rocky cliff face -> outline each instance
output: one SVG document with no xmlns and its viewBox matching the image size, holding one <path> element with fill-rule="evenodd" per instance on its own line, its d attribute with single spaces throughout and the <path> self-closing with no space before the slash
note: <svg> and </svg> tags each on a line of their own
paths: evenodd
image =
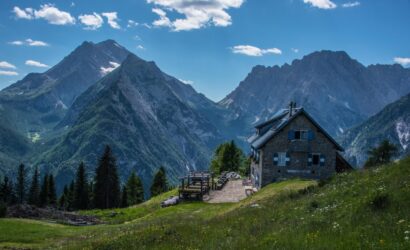
<svg viewBox="0 0 410 250">
<path fill-rule="evenodd" d="M 376 147 L 382 140 L 387 139 L 393 143 L 398 147 L 399 151 L 396 157 L 400 158 L 410 153 L 410 93 L 400 99 L 388 105 L 379 112 L 358 126 L 348 130 L 339 139 L 346 148 L 346 155 L 350 160 L 352 162 L 359 167 L 362 167 L 367 158 L 367 153 L 372 147 Z"/>
<path fill-rule="evenodd" d="M 28 131 L 38 131 L 41 135 L 61 120 L 67 110 L 78 96 L 94 83 L 116 67 L 124 60 L 130 52 L 112 40 L 108 40 L 97 44 L 89 42 L 85 42 L 77 48 L 59 63 L 44 73 L 33 73 L 29 74 L 21 80 L 0 91 L 0 103 L 18 130 L 24 133 Z"/>
<path fill-rule="evenodd" d="M 367 67 L 352 59 L 344 52 L 320 51 L 308 55 L 299 60 L 293 61 L 291 65 L 275 66 L 271 67 L 259 66 L 254 67 L 247 77 L 239 85 L 236 89 L 219 103 L 236 114 L 236 119 L 241 119 L 246 124 L 250 124 L 265 120 L 278 110 L 285 107 L 291 101 L 296 101 L 298 105 L 304 106 L 307 111 L 332 135 L 340 135 L 345 130 L 363 121 L 380 110 L 389 103 L 396 100 L 406 93 L 410 92 L 410 69 L 406 69 L 398 65 L 375 65 Z M 250 126 L 242 128 L 239 134 L 243 134 L 250 130 Z"/>
<path fill-rule="evenodd" d="M 212 150 L 223 138 L 219 131 L 208 118 L 208 114 L 212 112 L 216 105 L 196 92 L 189 86 L 165 74 L 152 62 L 145 61 L 134 55 L 129 55 L 122 65 L 90 88 L 77 99 L 58 128 L 66 131 L 60 142 L 54 147 L 37 158 L 39 163 L 45 167 L 57 171 L 57 179 L 64 183 L 70 179 L 79 161 L 84 160 L 91 170 L 96 164 L 105 144 L 111 145 L 118 161 L 120 174 L 124 177 L 128 176 L 131 170 L 137 170 L 147 188 L 154 173 L 161 165 L 165 166 L 171 181 L 175 182 L 178 176 L 190 170 L 201 169 L 207 169 Z"/>
</svg>

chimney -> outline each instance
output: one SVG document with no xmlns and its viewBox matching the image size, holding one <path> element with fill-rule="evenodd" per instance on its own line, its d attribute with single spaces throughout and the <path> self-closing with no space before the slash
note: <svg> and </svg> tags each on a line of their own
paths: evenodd
<svg viewBox="0 0 410 250">
<path fill-rule="evenodd" d="M 293 106 L 294 104 L 292 100 L 289 105 L 289 116 L 290 118 L 293 114 Z"/>
</svg>

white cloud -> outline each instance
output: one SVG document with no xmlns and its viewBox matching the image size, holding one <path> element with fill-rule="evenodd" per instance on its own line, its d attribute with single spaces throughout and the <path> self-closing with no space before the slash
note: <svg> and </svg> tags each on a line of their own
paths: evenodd
<svg viewBox="0 0 410 250">
<path fill-rule="evenodd" d="M 228 9 L 241 7 L 245 0 L 206 0 L 208 1 L 200 0 L 148 0 L 146 1 L 159 7 L 152 10 L 155 13 L 159 15 L 159 19 L 154 21 L 152 25 L 169 27 L 174 31 L 198 29 L 211 25 L 225 27 L 232 24 L 231 16 L 227 12 Z M 174 11 L 184 16 L 183 18 L 178 18 L 174 20 L 170 20 L 167 16 L 166 10 L 169 12 Z"/>
<path fill-rule="evenodd" d="M 34 40 L 33 40 L 29 38 L 30 39 L 26 39 L 26 44 L 29 46 L 41 46 L 39 47 L 49 46 L 49 44 L 45 42 L 37 40 L 38 41 Z"/>
<path fill-rule="evenodd" d="M 139 25 L 139 23 L 133 20 L 128 20 L 127 28 L 128 26 L 128 28 L 135 27 Z"/>
<path fill-rule="evenodd" d="M 87 15 L 80 15 L 78 18 L 83 25 L 87 26 L 83 29 L 91 30 L 95 30 L 101 27 L 104 21 L 100 15 L 94 12 L 93 14 Z"/>
<path fill-rule="evenodd" d="M 27 20 L 36 19 L 43 19 L 47 21 L 51 24 L 58 25 L 62 25 L 75 24 L 75 18 L 71 16 L 71 14 L 67 12 L 60 10 L 51 4 L 45 4 L 41 5 L 39 10 L 35 10 L 31 8 L 25 8 L 24 10 L 16 6 L 12 9 L 15 14 L 16 18 L 23 19 L 29 19 Z"/>
<path fill-rule="evenodd" d="M 404 66 L 410 65 L 410 58 L 399 57 L 395 57 L 394 60 L 394 62 L 400 64 Z"/>
<path fill-rule="evenodd" d="M 24 42 L 22 41 L 17 40 L 17 41 L 8 42 L 10 43 L 8 44 L 15 45 L 19 46 L 24 44 Z"/>
<path fill-rule="evenodd" d="M 282 54 L 282 51 L 280 49 L 276 48 L 261 49 L 257 47 L 249 45 L 239 45 L 232 48 L 231 48 L 233 53 L 237 54 L 241 54 L 249 56 L 262 56 L 266 54 L 274 54 L 278 55 Z"/>
<path fill-rule="evenodd" d="M 291 51 L 295 53 L 298 53 L 299 51 L 299 49 L 295 48 L 291 48 Z"/>
<path fill-rule="evenodd" d="M 11 76 L 17 76 L 18 74 L 17 72 L 13 71 L 6 71 L 0 70 L 0 75 Z"/>
<path fill-rule="evenodd" d="M 141 25 L 146 28 L 151 29 L 152 28 L 151 25 L 150 25 L 146 23 L 142 23 Z"/>
<path fill-rule="evenodd" d="M 41 9 L 37 10 L 34 11 L 34 14 L 37 19 L 41 18 L 46 20 L 51 24 L 58 25 L 62 25 L 75 24 L 75 18 L 71 16 L 71 14 L 67 12 L 59 10 L 59 9 L 50 4 L 44 4 L 46 5 L 41 5 Z"/>
<path fill-rule="evenodd" d="M 310 4 L 314 7 L 316 7 L 322 9 L 333 9 L 337 7 L 337 5 L 335 3 L 330 0 L 303 0 L 304 2 L 305 3 Z"/>
<path fill-rule="evenodd" d="M 25 63 L 26 65 L 36 67 L 46 68 L 49 67 L 49 66 L 40 62 L 32 60 L 27 60 Z"/>
<path fill-rule="evenodd" d="M 194 82 L 192 80 L 188 80 L 178 79 L 180 81 L 185 84 L 189 85 L 193 85 Z"/>
<path fill-rule="evenodd" d="M 49 44 L 43 41 L 37 40 L 33 40 L 29 38 L 24 41 L 18 40 L 10 42 L 9 43 L 9 44 L 18 46 L 27 45 L 27 46 L 42 47 L 49 46 Z"/>
<path fill-rule="evenodd" d="M 0 68 L 12 69 L 16 69 L 16 66 L 8 62 L 4 61 L 0 61 Z"/>
<path fill-rule="evenodd" d="M 106 67 L 101 67 L 100 69 L 100 73 L 103 75 L 105 75 L 111 72 L 120 66 L 120 64 L 116 62 L 111 62 L 113 61 L 109 62 L 110 64 L 110 66 Z"/>
<path fill-rule="evenodd" d="M 154 26 L 159 26 L 172 27 L 172 24 L 170 20 L 166 15 L 166 12 L 161 9 L 157 8 L 151 9 L 153 10 L 151 11 L 155 13 L 159 16 L 159 19 L 155 20 L 153 23 Z"/>
<path fill-rule="evenodd" d="M 106 12 L 101 14 L 108 19 L 107 20 L 107 21 L 110 26 L 115 29 L 119 29 L 121 28 L 119 24 L 118 25 L 118 21 L 117 12 Z"/>
<path fill-rule="evenodd" d="M 342 4 L 342 7 L 345 8 L 355 7 L 360 5 L 360 2 L 356 1 L 354 2 L 349 2 Z"/>
<path fill-rule="evenodd" d="M 27 19 L 29 20 L 34 18 L 33 10 L 32 8 L 20 9 L 19 7 L 15 6 L 13 9 L 14 15 L 15 13 L 16 18 L 21 19 Z"/>
<path fill-rule="evenodd" d="M 145 50 L 145 47 L 141 46 L 143 45 L 139 45 L 138 44 L 137 49 L 144 50 Z"/>
</svg>

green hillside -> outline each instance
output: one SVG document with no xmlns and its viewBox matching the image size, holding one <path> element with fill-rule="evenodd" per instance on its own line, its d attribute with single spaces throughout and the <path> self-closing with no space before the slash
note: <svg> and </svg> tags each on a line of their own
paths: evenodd
<svg viewBox="0 0 410 250">
<path fill-rule="evenodd" d="M 72 249 L 90 248 L 103 249 L 155 248 L 162 249 L 279 249 L 410 249 L 410 157 L 400 162 L 367 171 L 360 171 L 338 175 L 327 183 L 321 182 L 317 185 L 314 181 L 291 180 L 269 185 L 253 196 L 235 204 L 208 204 L 200 202 L 187 203 L 163 209 L 159 208 L 159 202 L 174 192 L 168 193 L 135 207 L 115 210 L 118 214 L 111 218 L 112 210 L 93 210 L 86 213 L 96 214 L 107 221 L 106 225 L 83 227 L 74 227 L 27 220 L 7 219 L 0 220 L 0 247 L 51 248 L 62 247 Z"/>
</svg>

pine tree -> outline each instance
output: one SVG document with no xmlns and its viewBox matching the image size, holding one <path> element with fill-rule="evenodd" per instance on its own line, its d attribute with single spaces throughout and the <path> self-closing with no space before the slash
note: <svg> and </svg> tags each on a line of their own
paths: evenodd
<svg viewBox="0 0 410 250">
<path fill-rule="evenodd" d="M 28 203 L 32 205 L 39 205 L 40 189 L 39 178 L 39 174 L 38 169 L 39 168 L 35 167 L 34 172 L 32 178 L 31 184 L 29 192 Z"/>
<path fill-rule="evenodd" d="M 75 185 L 74 181 L 71 181 L 71 182 L 68 189 L 68 193 L 66 199 L 67 206 L 67 210 L 71 211 L 75 208 L 73 208 L 74 204 L 73 205 L 74 201 Z"/>
<path fill-rule="evenodd" d="M 39 204 L 42 207 L 47 206 L 49 203 L 48 199 L 48 195 L 49 191 L 48 192 L 49 184 L 48 178 L 49 180 L 48 174 L 46 174 L 43 179 L 43 180 L 40 193 Z"/>
<path fill-rule="evenodd" d="M 93 209 L 94 207 L 94 184 L 91 180 L 88 186 L 88 196 L 89 198 L 88 209 Z"/>
<path fill-rule="evenodd" d="M 75 184 L 74 197 L 74 201 L 73 201 L 75 210 L 76 209 L 87 209 L 89 202 L 89 196 L 88 183 L 86 177 L 85 170 L 85 166 L 83 162 L 81 162 L 79 166 L 77 171 Z"/>
<path fill-rule="evenodd" d="M 57 205 L 57 198 L 55 184 L 53 175 L 49 175 L 48 182 L 48 203 L 53 206 Z"/>
<path fill-rule="evenodd" d="M 4 195 L 5 195 L 3 190 L 2 189 L 3 185 L 3 181 L 1 179 L 0 182 L 0 204 L 3 204 L 4 202 Z"/>
<path fill-rule="evenodd" d="M 134 171 L 133 171 L 128 179 L 127 183 L 126 184 L 128 199 L 128 205 L 134 205 L 143 202 L 144 198 L 144 194 L 143 187 L 142 183 L 140 179 L 135 173 Z"/>
<path fill-rule="evenodd" d="M 0 201 L 2 201 L 6 204 L 11 204 L 13 200 L 13 185 L 12 183 L 7 176 L 5 176 L 2 183 L 1 182 L 0 189 L 1 199 Z"/>
<path fill-rule="evenodd" d="M 390 163 L 392 158 L 397 152 L 397 146 L 391 143 L 387 140 L 383 140 L 378 147 L 373 148 L 368 152 L 369 156 L 368 160 L 366 162 L 364 167 L 367 168 L 381 165 Z"/>
<path fill-rule="evenodd" d="M 215 151 L 214 156 L 211 162 L 211 167 L 212 171 L 216 173 L 220 173 L 224 171 L 231 171 L 238 172 L 243 165 L 245 160 L 245 156 L 240 148 L 238 148 L 233 140 L 232 141 L 219 145 Z"/>
<path fill-rule="evenodd" d="M 127 188 L 128 187 L 124 186 L 123 185 L 121 197 L 121 202 L 120 207 L 124 208 L 129 206 L 128 200 L 129 200 Z"/>
<path fill-rule="evenodd" d="M 119 179 L 117 174 L 117 170 L 116 161 L 112 153 L 111 148 L 107 145 L 102 156 L 99 161 L 99 164 L 96 170 L 94 192 L 94 202 L 96 208 L 107 208 L 118 207 L 120 204 L 120 190 Z"/>
<path fill-rule="evenodd" d="M 143 202 L 144 200 L 144 189 L 143 184 L 140 178 L 137 175 L 137 189 L 136 204 L 139 204 Z"/>
<path fill-rule="evenodd" d="M 155 174 L 150 191 L 151 191 L 151 197 L 157 196 L 158 195 L 164 192 L 168 191 L 168 189 L 166 175 L 164 167 L 161 166 L 156 174 Z"/>
<path fill-rule="evenodd" d="M 66 184 L 63 189 L 63 192 L 60 197 L 58 203 L 60 209 L 63 210 L 67 210 L 67 205 L 68 189 Z"/>
<path fill-rule="evenodd" d="M 19 204 L 21 204 L 25 201 L 26 191 L 26 172 L 24 164 L 20 164 L 18 168 L 17 181 L 16 186 L 16 190 L 17 200 Z"/>
</svg>

